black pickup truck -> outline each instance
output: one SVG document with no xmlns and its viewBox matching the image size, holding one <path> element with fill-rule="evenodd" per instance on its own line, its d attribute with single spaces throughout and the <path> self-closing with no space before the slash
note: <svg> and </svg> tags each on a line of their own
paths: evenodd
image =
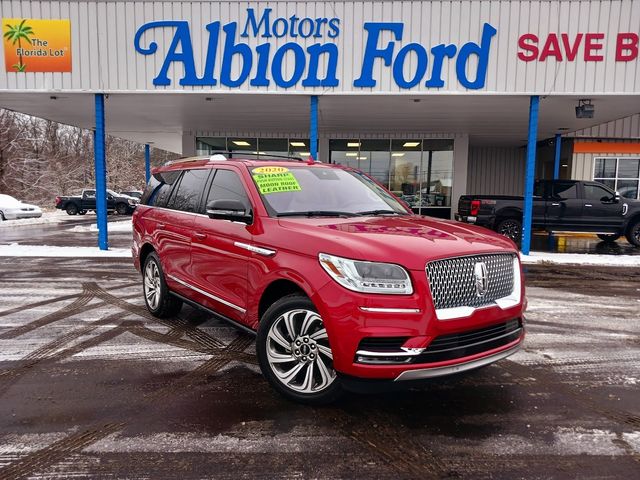
<svg viewBox="0 0 640 480">
<path fill-rule="evenodd" d="M 96 203 L 95 190 L 84 189 L 80 196 L 60 196 L 56 197 L 56 208 L 61 209 L 66 211 L 68 215 L 83 215 L 90 211 L 96 211 Z M 126 195 L 119 194 L 111 190 L 107 189 L 107 210 L 111 211 L 115 210 L 118 214 L 123 215 L 131 214 L 140 200 Z"/>
<path fill-rule="evenodd" d="M 603 241 L 614 241 L 624 235 L 631 244 L 640 247 L 640 201 L 621 197 L 615 192 L 597 182 L 566 180 L 545 181 L 536 181 L 534 189 L 532 227 L 552 232 L 566 231 L 596 233 Z M 517 242 L 521 238 L 524 197 L 513 196 L 467 195 L 460 198 L 456 220 L 486 227 L 506 236 Z"/>
</svg>

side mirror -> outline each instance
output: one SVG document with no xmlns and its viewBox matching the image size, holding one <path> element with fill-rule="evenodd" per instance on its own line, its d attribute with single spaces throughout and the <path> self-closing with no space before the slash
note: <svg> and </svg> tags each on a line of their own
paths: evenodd
<svg viewBox="0 0 640 480">
<path fill-rule="evenodd" d="M 207 203 L 206 208 L 206 214 L 213 219 L 220 219 L 234 221 L 249 224 L 252 222 L 252 213 L 246 211 L 245 206 L 241 201 L 220 199 Z"/>
</svg>

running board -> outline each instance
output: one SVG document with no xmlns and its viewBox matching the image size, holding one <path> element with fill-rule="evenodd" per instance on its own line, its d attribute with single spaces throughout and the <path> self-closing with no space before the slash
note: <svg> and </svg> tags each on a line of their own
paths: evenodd
<svg viewBox="0 0 640 480">
<path fill-rule="evenodd" d="M 227 317 L 204 306 L 173 291 L 169 291 L 170 294 L 176 297 L 195 308 L 206 312 L 213 315 L 217 318 L 230 324 L 234 327 L 246 333 L 256 336 L 258 332 L 234 320 Z"/>
</svg>

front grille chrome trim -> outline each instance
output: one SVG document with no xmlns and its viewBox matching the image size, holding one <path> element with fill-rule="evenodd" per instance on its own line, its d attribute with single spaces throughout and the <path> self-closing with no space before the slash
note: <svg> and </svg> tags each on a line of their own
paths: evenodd
<svg viewBox="0 0 640 480">
<path fill-rule="evenodd" d="M 457 257 L 430 262 L 425 268 L 431 294 L 434 302 L 436 317 L 440 320 L 449 320 L 469 317 L 478 310 L 497 306 L 503 310 L 519 305 L 521 301 L 521 288 L 520 265 L 517 255 L 507 254 L 486 254 L 461 257 Z M 500 256 L 505 257 L 505 255 L 512 259 L 511 279 L 508 279 L 505 269 L 509 267 L 502 265 L 499 274 L 501 281 L 511 285 L 511 292 L 498 298 L 485 298 L 486 303 L 474 304 L 480 302 L 481 299 L 472 299 L 471 304 L 455 305 L 456 297 L 453 300 L 448 296 L 449 292 L 442 288 L 440 284 L 443 280 L 436 278 L 438 271 L 430 267 L 439 262 L 457 262 L 465 267 L 469 267 L 476 261 L 482 261 L 488 259 L 495 261 Z M 454 278 L 453 285 L 456 289 L 455 294 L 462 298 L 466 302 L 470 298 L 468 282 L 461 286 L 462 279 Z M 498 291 L 504 291 L 506 285 L 501 285 Z M 454 306 L 438 307 L 443 304 L 450 305 L 453 302 Z M 464 295 L 459 294 L 461 289 Z"/>
</svg>

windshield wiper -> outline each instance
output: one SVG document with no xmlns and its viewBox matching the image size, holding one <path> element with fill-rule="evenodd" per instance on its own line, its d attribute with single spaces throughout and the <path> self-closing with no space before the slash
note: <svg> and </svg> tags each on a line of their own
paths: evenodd
<svg viewBox="0 0 640 480">
<path fill-rule="evenodd" d="M 393 210 L 383 209 L 377 209 L 379 210 L 374 210 L 358 212 L 358 215 L 365 216 L 388 215 L 386 214 L 403 215 L 407 215 L 404 213 L 398 212 Z"/>
<path fill-rule="evenodd" d="M 335 217 L 353 217 L 358 215 L 350 212 L 336 211 L 330 211 L 319 210 L 315 211 L 310 211 L 288 212 L 276 213 L 277 217 L 301 216 L 312 217 L 316 216 Z"/>
</svg>

